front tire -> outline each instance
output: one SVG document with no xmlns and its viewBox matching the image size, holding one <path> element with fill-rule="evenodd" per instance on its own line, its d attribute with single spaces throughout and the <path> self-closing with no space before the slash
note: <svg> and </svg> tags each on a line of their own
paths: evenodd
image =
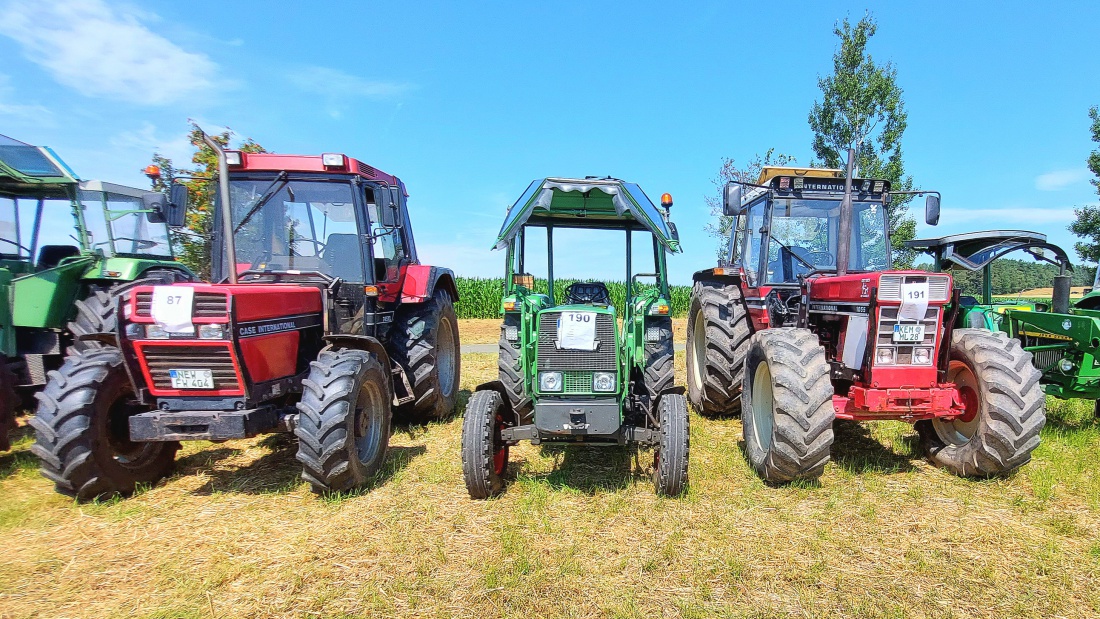
<svg viewBox="0 0 1100 619">
<path fill-rule="evenodd" d="M 680 496 L 685 490 L 688 484 L 689 446 L 689 422 L 686 397 L 676 393 L 668 393 L 660 397 L 658 405 L 658 415 L 661 435 L 659 445 L 656 450 L 653 477 L 654 486 L 658 495 L 672 497 Z"/>
<path fill-rule="evenodd" d="M 925 455 L 932 463 L 962 477 L 988 477 L 1008 474 L 1027 463 L 1040 441 L 1040 432 L 1045 423 L 1045 397 L 1039 382 L 1042 374 L 1031 365 L 1031 355 L 1022 349 L 1018 340 L 1009 338 L 1005 333 L 973 329 L 958 329 L 953 332 L 947 381 L 956 384 L 966 408 L 966 414 L 952 421 L 934 419 L 915 423 Z"/>
<path fill-rule="evenodd" d="M 117 327 L 117 298 L 138 285 L 169 285 L 179 282 L 194 281 L 190 275 L 181 271 L 168 270 L 145 273 L 142 278 L 129 282 L 113 285 L 108 288 L 93 288 L 87 298 L 75 301 L 76 318 L 67 325 L 73 339 L 69 352 L 103 348 L 105 344 L 94 341 L 81 341 L 80 336 L 95 333 L 105 333 L 114 332 Z"/>
<path fill-rule="evenodd" d="M 336 351 L 326 350 L 321 352 L 303 383 L 302 400 L 296 405 L 300 413 L 295 433 L 299 440 L 297 458 L 303 465 L 302 476 L 316 493 L 347 491 L 365 485 L 369 478 L 379 471 L 385 459 L 390 434 L 391 414 L 388 386 L 389 375 L 375 356 L 366 351 L 346 349 Z"/>
<path fill-rule="evenodd" d="M 651 409 L 663 393 L 674 386 L 674 351 L 672 335 L 672 323 L 671 318 L 661 318 L 650 321 L 646 328 L 647 333 L 650 329 L 656 329 L 657 340 L 653 342 L 646 340 L 644 348 L 645 358 L 643 377 L 643 383 L 647 405 Z M 658 412 L 652 410 L 648 412 Z"/>
<path fill-rule="evenodd" d="M 467 405 L 462 429 L 462 460 L 464 480 L 471 499 L 486 499 L 501 493 L 505 487 L 504 474 L 507 466 L 509 447 L 501 438 L 501 430 L 504 426 L 505 404 L 497 391 L 477 391 L 471 397 Z"/>
<path fill-rule="evenodd" d="M 519 346 L 522 337 L 519 333 L 520 325 L 520 317 L 514 314 L 505 316 L 501 329 L 501 334 L 498 344 L 498 378 L 504 387 L 513 410 L 519 412 L 525 412 L 530 408 L 531 402 L 525 391 L 522 364 Z M 516 345 L 505 336 L 509 328 L 515 328 L 517 333 Z"/>
<path fill-rule="evenodd" d="M 736 285 L 726 285 L 716 282 L 698 281 L 693 286 L 688 316 L 686 354 L 688 397 L 696 411 L 707 416 L 736 415 L 741 412 L 742 406 L 740 397 L 744 373 L 744 361 L 752 331 L 743 302 L 740 288 Z"/>
<path fill-rule="evenodd" d="M 784 483 L 799 479 L 815 479 L 821 475 L 830 458 L 835 414 L 832 401 L 834 391 L 830 378 L 830 369 L 824 350 L 815 334 L 804 328 L 773 328 L 758 332 L 751 338 L 745 364 L 744 386 L 742 395 L 744 450 L 750 465 L 768 483 Z"/>
<path fill-rule="evenodd" d="M 395 326 L 393 357 L 405 369 L 413 389 L 414 400 L 394 410 L 395 417 L 409 422 L 420 423 L 443 418 L 452 413 L 456 402 L 460 377 L 461 356 L 457 319 L 450 296 L 444 290 L 437 290 L 432 299 L 426 303 L 406 306 L 402 311 Z"/>
<path fill-rule="evenodd" d="M 122 353 L 111 346 L 70 354 L 59 370 L 50 372 L 46 387 L 35 396 L 39 402 L 36 414 L 29 422 L 36 432 L 36 442 L 30 450 L 41 460 L 41 473 L 55 483 L 57 491 L 82 501 L 133 493 L 139 483 L 153 484 L 169 474 L 174 464 L 175 455 L 180 446 L 178 442 L 130 442 L 128 417 L 148 410 L 135 402 L 133 389 L 124 367 Z"/>
<path fill-rule="evenodd" d="M 0 354 L 0 451 L 10 450 L 10 433 L 16 429 L 15 413 L 20 400 L 15 390 L 15 377 L 11 370 L 6 356 Z"/>
</svg>

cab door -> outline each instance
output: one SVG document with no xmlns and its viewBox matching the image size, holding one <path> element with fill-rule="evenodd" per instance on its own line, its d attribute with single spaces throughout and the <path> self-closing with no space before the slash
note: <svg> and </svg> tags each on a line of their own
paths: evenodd
<svg viewBox="0 0 1100 619">
<path fill-rule="evenodd" d="M 396 303 L 399 299 L 401 288 L 403 267 L 409 260 L 398 205 L 397 188 L 379 187 L 368 191 L 367 207 L 370 220 L 370 229 L 372 265 L 375 283 L 378 289 L 380 303 Z"/>
</svg>

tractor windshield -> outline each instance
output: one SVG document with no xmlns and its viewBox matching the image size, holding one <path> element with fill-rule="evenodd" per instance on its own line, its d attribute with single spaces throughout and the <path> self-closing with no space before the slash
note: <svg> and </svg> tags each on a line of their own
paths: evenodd
<svg viewBox="0 0 1100 619">
<path fill-rule="evenodd" d="M 40 202 L 36 199 L 18 198 L 0 195 L 0 256 L 11 259 L 31 260 L 36 249 L 36 241 L 35 234 L 39 229 L 38 223 L 41 217 Z"/>
<path fill-rule="evenodd" d="M 772 201 L 769 242 L 766 257 L 766 283 L 796 283 L 799 276 L 815 270 L 835 270 L 837 249 L 840 232 L 840 201 L 785 198 L 777 198 Z M 854 202 L 853 207 L 853 222 L 850 250 L 849 269 L 855 271 L 874 271 L 888 268 L 886 224 L 883 205 L 879 202 Z"/>
<path fill-rule="evenodd" d="M 237 271 L 250 270 L 318 272 L 347 281 L 364 282 L 361 246 L 351 186 L 346 181 L 294 180 L 283 177 L 231 181 L 230 188 Z"/>
<path fill-rule="evenodd" d="M 91 236 L 93 246 L 104 251 L 106 255 L 169 257 L 173 256 L 167 224 L 144 208 L 140 192 L 136 190 L 122 191 L 122 187 L 96 181 L 81 183 L 79 198 L 84 207 L 85 223 Z M 112 187 L 121 190 L 115 192 Z"/>
</svg>

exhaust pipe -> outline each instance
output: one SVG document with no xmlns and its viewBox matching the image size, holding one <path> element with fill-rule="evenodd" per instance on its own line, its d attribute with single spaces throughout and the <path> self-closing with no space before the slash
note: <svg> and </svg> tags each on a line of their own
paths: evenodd
<svg viewBox="0 0 1100 619">
<path fill-rule="evenodd" d="M 238 277 L 236 263 L 235 242 L 233 234 L 233 227 L 228 174 L 228 166 L 225 151 L 219 143 L 204 132 L 197 124 L 192 124 L 200 133 L 205 144 L 215 151 L 218 161 L 218 187 L 224 242 L 227 253 L 229 280 L 230 284 L 238 284 Z"/>
<path fill-rule="evenodd" d="M 840 209 L 838 246 L 837 253 L 837 275 L 842 276 L 846 274 L 849 266 L 850 248 L 852 225 L 852 188 L 855 151 L 849 147 L 846 168 L 844 194 Z"/>
<path fill-rule="evenodd" d="M 1054 313 L 1063 314 L 1069 314 L 1071 280 L 1071 276 L 1064 274 L 1064 266 L 1063 273 L 1054 277 L 1052 301 L 1052 309 Z"/>
</svg>

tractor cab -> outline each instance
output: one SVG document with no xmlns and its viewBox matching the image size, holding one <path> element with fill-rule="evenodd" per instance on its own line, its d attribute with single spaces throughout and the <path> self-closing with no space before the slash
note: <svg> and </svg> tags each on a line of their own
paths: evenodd
<svg viewBox="0 0 1100 619">
<path fill-rule="evenodd" d="M 548 178 L 533 181 L 508 212 L 494 248 L 507 251 L 498 380 L 480 387 L 467 409 L 468 428 L 464 428 L 464 460 L 478 465 L 467 471 L 467 485 L 472 496 L 480 499 L 500 491 L 508 446 L 521 440 L 612 445 L 646 444 L 674 459 L 687 452 L 661 446 L 661 418 L 677 417 L 672 423 L 686 432 L 686 411 L 681 394 L 673 386 L 671 320 L 666 255 L 680 251 L 678 232 L 668 216 L 673 200 L 665 193 L 660 211 L 638 185 L 612 178 L 589 177 L 584 179 Z M 555 253 L 566 249 L 555 243 L 555 231 L 571 230 L 599 231 L 600 238 L 616 235 L 625 240 L 625 283 L 610 289 L 606 282 L 581 280 L 567 285 L 555 275 Z M 547 251 L 545 289 L 528 270 L 527 242 L 535 232 L 544 233 Z M 663 477 L 655 478 L 660 493 L 678 494 L 686 480 L 686 462 L 665 462 Z M 489 424 L 494 442 L 490 450 L 496 460 L 481 467 L 479 458 L 485 458 L 477 423 Z M 635 262 L 635 241 L 652 247 L 643 265 Z M 566 251 L 583 256 L 587 248 L 574 246 Z"/>
</svg>

